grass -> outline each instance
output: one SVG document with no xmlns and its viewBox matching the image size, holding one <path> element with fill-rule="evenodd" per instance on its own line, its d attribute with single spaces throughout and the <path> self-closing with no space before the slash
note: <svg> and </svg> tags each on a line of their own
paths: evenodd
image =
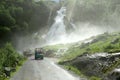
<svg viewBox="0 0 120 80">
<path fill-rule="evenodd" d="M 91 76 L 89 80 L 101 80 L 103 79 L 93 76 L 92 77 Z"/>
<path fill-rule="evenodd" d="M 64 48 L 68 48 L 73 44 L 58 44 L 56 45 L 50 45 L 43 47 L 43 49 L 48 50 L 52 50 L 57 51 L 59 49 Z"/>
<path fill-rule="evenodd" d="M 101 78 L 94 76 L 92 76 L 89 78 L 83 74 L 82 73 L 82 72 L 75 67 L 70 65 L 64 65 L 64 68 L 73 72 L 78 75 L 82 78 L 88 78 L 88 80 L 103 80 Z"/>
<path fill-rule="evenodd" d="M 79 47 L 75 47 L 73 46 L 69 47 L 68 51 L 66 53 L 62 58 L 63 62 L 65 60 L 70 60 L 75 58 L 76 57 L 85 53 L 91 54 L 98 53 L 104 53 L 102 52 L 111 53 L 115 53 L 120 52 L 120 34 L 118 33 L 114 33 L 106 34 L 107 33 L 97 36 L 96 37 L 91 43 L 83 43 L 78 46 Z M 115 40 L 117 40 L 118 38 L 118 41 L 115 42 Z M 115 43 L 112 43 L 113 42 Z"/>
<path fill-rule="evenodd" d="M 76 74 L 82 76 L 80 77 L 84 77 L 84 75 L 76 68 L 72 66 L 68 65 L 64 65 L 64 68 L 68 70 L 72 71 Z"/>
</svg>

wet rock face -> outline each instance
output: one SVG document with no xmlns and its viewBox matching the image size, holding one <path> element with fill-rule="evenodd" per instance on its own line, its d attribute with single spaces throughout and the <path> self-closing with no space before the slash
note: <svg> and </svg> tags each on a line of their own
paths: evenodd
<svg viewBox="0 0 120 80">
<path fill-rule="evenodd" d="M 102 60 L 101 62 L 100 60 L 96 58 L 82 57 L 77 57 L 79 58 L 75 58 L 77 59 L 73 61 L 70 63 L 81 71 L 88 76 L 94 76 L 92 75 L 96 76 L 104 74 L 101 72 L 103 62 L 102 64 Z"/>
<path fill-rule="evenodd" d="M 109 74 L 109 75 L 111 79 L 108 78 L 108 76 L 107 77 L 106 74 L 108 75 L 109 72 L 110 73 L 113 69 L 114 71 L 114 68 L 118 66 L 118 62 L 120 61 L 120 54 L 118 53 L 114 54 L 110 54 L 104 53 L 103 54 L 99 53 L 98 54 L 88 55 L 86 54 L 78 57 L 68 62 L 65 63 L 68 63 L 73 66 L 80 70 L 82 73 L 86 75 L 91 77 L 92 76 L 96 76 L 104 78 L 107 78 L 105 79 L 104 80 L 120 80 L 120 73 L 119 71 L 119 76 L 117 75 L 111 75 Z M 118 72 L 117 73 L 118 75 Z"/>
</svg>

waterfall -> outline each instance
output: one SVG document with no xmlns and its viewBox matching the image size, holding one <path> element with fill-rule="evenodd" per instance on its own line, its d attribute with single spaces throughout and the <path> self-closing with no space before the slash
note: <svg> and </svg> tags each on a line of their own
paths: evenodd
<svg viewBox="0 0 120 80">
<path fill-rule="evenodd" d="M 49 43 L 58 43 L 64 40 L 65 37 L 66 39 L 66 27 L 64 23 L 64 18 L 66 15 L 65 16 L 66 10 L 65 6 L 64 8 L 63 6 L 61 9 L 57 11 L 57 16 L 55 17 L 53 25 L 51 27 L 48 32 L 46 37 L 46 41 Z"/>
<path fill-rule="evenodd" d="M 60 43 L 66 44 L 67 43 L 77 42 L 77 41 L 80 41 L 85 39 L 91 36 L 94 35 L 94 32 L 96 31 L 95 29 L 97 28 L 95 28 L 95 29 L 92 28 L 92 29 L 89 29 L 89 23 L 87 23 L 82 25 L 82 23 L 79 25 L 80 27 L 78 27 L 78 25 L 77 26 L 73 23 L 72 18 L 71 21 L 68 22 L 68 24 L 70 24 L 70 25 L 66 25 L 64 24 L 64 19 L 66 15 L 66 8 L 65 7 L 61 7 L 62 8 L 57 11 L 57 14 L 56 17 L 55 16 L 54 22 L 50 28 L 46 35 L 46 34 L 44 39 L 46 40 L 46 44 L 59 44 Z M 69 27 L 71 31 L 70 33 L 67 33 L 67 30 L 66 29 L 67 29 L 67 27 Z M 95 31 L 93 31 L 94 29 Z M 86 34 L 86 32 L 88 33 Z M 83 28 L 83 27 L 85 27 Z M 93 32 L 93 33 L 92 32 Z"/>
</svg>

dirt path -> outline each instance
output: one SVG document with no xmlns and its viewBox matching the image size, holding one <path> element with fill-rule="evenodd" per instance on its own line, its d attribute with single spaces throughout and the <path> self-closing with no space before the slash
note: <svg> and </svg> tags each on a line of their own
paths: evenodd
<svg viewBox="0 0 120 80">
<path fill-rule="evenodd" d="M 80 79 L 78 78 L 80 77 L 75 77 L 70 74 L 66 71 L 57 65 L 55 64 L 55 60 L 51 58 L 46 58 L 43 60 L 34 60 L 34 58 L 32 58 L 28 60 L 16 74 L 17 75 L 15 75 L 10 79 L 13 80 L 82 80 Z"/>
</svg>

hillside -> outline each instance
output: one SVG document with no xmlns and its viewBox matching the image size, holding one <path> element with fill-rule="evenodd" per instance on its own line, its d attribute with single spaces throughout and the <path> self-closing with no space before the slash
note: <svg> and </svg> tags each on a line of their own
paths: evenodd
<svg viewBox="0 0 120 80">
<path fill-rule="evenodd" d="M 66 53 L 64 57 L 64 58 L 69 60 L 69 59 L 73 58 L 72 59 L 79 55 L 84 54 L 92 54 L 101 52 L 114 53 L 120 52 L 120 48 L 119 50 L 120 44 L 120 36 L 119 38 L 120 34 L 118 33 L 106 33 L 96 36 L 94 36 L 90 38 L 89 39 L 82 42 L 80 42 L 76 43 L 69 48 Z"/>
<path fill-rule="evenodd" d="M 108 73 L 109 73 L 117 67 L 118 67 L 120 62 L 119 58 L 119 54 L 115 54 L 120 52 L 120 33 L 116 32 L 112 33 L 107 33 L 106 31 L 106 33 L 96 36 L 94 36 L 90 38 L 83 41 L 78 42 L 66 45 L 55 45 L 46 47 L 45 49 L 50 50 L 48 49 L 56 51 L 54 53 L 61 56 L 60 58 L 61 60 L 59 63 L 66 66 L 67 69 L 75 71 L 78 74 L 84 73 L 82 74 L 89 76 L 89 78 L 93 76 L 99 77 L 103 78 L 103 76 L 105 73 L 108 77 Z M 93 67 L 95 68 L 95 66 L 99 65 L 100 64 L 106 64 L 104 65 L 97 67 L 96 68 L 95 71 L 92 71 Z M 111 58 L 114 57 L 118 57 L 118 59 L 116 63 L 113 63 L 115 60 Z M 98 69 L 100 68 L 98 67 L 102 68 L 104 67 L 105 68 L 100 71 Z M 106 58 L 102 58 L 102 55 L 109 55 L 104 57 Z M 64 50 L 67 48 L 67 49 L 65 52 Z M 112 64 L 107 64 L 110 62 Z M 91 58 L 93 57 L 95 56 L 95 58 Z M 58 51 L 60 52 L 58 53 L 57 53 Z M 103 74 L 102 72 L 103 70 Z M 60 51 L 61 50 L 61 53 Z M 117 56 L 114 56 L 115 55 Z M 109 66 L 106 66 L 107 65 Z"/>
</svg>

